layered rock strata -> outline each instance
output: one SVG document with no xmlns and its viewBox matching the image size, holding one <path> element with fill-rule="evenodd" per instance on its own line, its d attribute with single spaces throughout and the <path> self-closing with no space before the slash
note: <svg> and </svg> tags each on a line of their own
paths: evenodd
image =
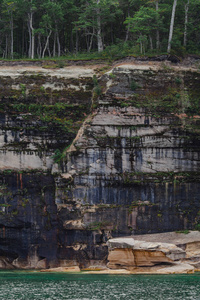
<svg viewBox="0 0 200 300">
<path fill-rule="evenodd" d="M 90 120 L 85 125 L 82 133 L 73 145 L 74 152 L 70 151 L 67 158 L 67 162 L 63 167 L 66 177 L 73 179 L 73 185 L 68 196 L 82 216 L 79 228 L 84 226 L 112 231 L 112 235 L 146 233 L 178 230 L 183 228 L 191 229 L 198 225 L 199 197 L 199 115 L 191 116 L 191 112 L 194 108 L 193 104 L 199 92 L 199 73 L 186 70 L 163 69 L 158 67 L 127 65 L 121 65 L 102 77 L 101 81 L 104 91 L 98 102 L 98 106 Z M 62 201 L 58 195 L 58 199 L 62 210 Z M 82 209 L 88 207 L 85 214 Z M 78 228 L 74 222 L 74 229 Z"/>
<path fill-rule="evenodd" d="M 63 152 L 72 142 L 76 135 L 86 116 L 90 112 L 93 84 L 94 67 L 78 67 L 58 69 L 44 68 L 37 66 L 20 66 L 10 67 L 0 67 L 0 190 L 0 255 L 2 268 L 42 268 L 60 266 L 58 250 L 62 236 L 63 223 L 58 217 L 58 211 L 55 201 L 56 180 L 57 175 L 51 173 L 54 163 L 60 160 Z M 66 259 L 70 260 L 72 256 L 68 255 Z"/>
<path fill-rule="evenodd" d="M 137 273 L 143 272 L 162 273 L 183 273 L 194 272 L 195 268 L 198 271 L 200 259 L 199 242 L 200 234 L 196 231 L 185 234 L 175 233 L 176 232 L 161 234 L 155 234 L 138 236 L 126 238 L 117 238 L 108 240 L 107 244 L 109 249 L 108 262 L 108 269 L 125 269 Z M 168 239 L 171 243 L 162 242 Z M 191 249 L 196 250 L 192 253 Z"/>
<path fill-rule="evenodd" d="M 10 264 L 11 267 L 38 268 L 78 265 L 82 268 L 97 264 L 106 265 L 108 253 L 107 240 L 114 237 L 188 229 L 199 228 L 200 195 L 199 150 L 199 113 L 200 73 L 195 67 L 191 69 L 166 63 L 145 63 L 120 64 L 99 78 L 93 77 L 97 66 L 67 67 L 57 70 L 43 69 L 39 67 L 20 69 L 5 68 L 1 70 L 0 103 L 1 131 L 0 135 L 1 201 L 0 227 L 1 231 L 0 255 L 2 259 L 2 265 Z M 159 255 L 164 257 L 161 250 Z"/>
<path fill-rule="evenodd" d="M 22 170 L 31 170 L 38 169 L 48 171 L 52 169 L 53 163 L 52 157 L 54 153 L 62 150 L 72 143 L 85 117 L 90 111 L 93 84 L 92 79 L 94 72 L 93 68 L 87 68 L 73 67 L 73 70 L 68 68 L 62 69 L 45 69 L 41 67 L 21 67 L 0 67 L 0 95 L 1 99 L 0 104 L 0 166 L 1 170 L 9 169 Z"/>
</svg>

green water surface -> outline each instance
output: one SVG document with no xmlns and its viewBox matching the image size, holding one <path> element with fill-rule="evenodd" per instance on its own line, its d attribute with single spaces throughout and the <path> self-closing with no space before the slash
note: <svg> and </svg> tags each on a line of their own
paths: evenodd
<svg viewBox="0 0 200 300">
<path fill-rule="evenodd" d="M 30 300 L 35 299 L 40 300 L 47 299 L 51 300 L 74 299 L 89 300 L 87 299 L 109 300 L 120 299 L 150 300 L 185 299 L 200 300 L 200 275 L 199 273 L 188 275 L 95 275 L 79 273 L 79 274 L 29 272 L 19 271 L 0 271 L 0 299 L 7 300 L 19 300 L 23 299 Z"/>
</svg>

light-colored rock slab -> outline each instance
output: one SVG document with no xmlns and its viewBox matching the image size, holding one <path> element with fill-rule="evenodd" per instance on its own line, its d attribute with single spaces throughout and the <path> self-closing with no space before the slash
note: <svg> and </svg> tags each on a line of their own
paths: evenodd
<svg viewBox="0 0 200 300">
<path fill-rule="evenodd" d="M 186 244 L 196 242 L 200 242 L 200 232 L 198 231 L 190 231 L 189 233 L 185 234 L 186 233 L 170 232 L 153 234 L 149 234 L 132 236 L 130 236 L 136 240 L 150 242 L 156 242 L 169 243 L 177 245 Z"/>
<path fill-rule="evenodd" d="M 189 233 L 185 234 L 186 233 L 171 232 L 155 234 L 151 234 L 134 236 L 133 238 L 136 240 L 148 242 L 152 243 L 154 242 L 158 242 L 174 244 L 180 248 L 184 249 L 186 253 L 186 257 L 188 258 L 200 255 L 200 232 L 198 231 L 190 231 Z"/>
<path fill-rule="evenodd" d="M 135 244 L 135 242 L 133 238 L 132 237 L 128 238 L 124 237 L 126 238 L 116 238 L 108 240 L 107 244 L 109 246 L 107 247 L 114 248 L 133 248 Z"/>
<path fill-rule="evenodd" d="M 192 257 L 198 255 L 200 255 L 200 241 L 192 241 L 194 242 L 190 242 L 186 243 L 186 247 L 185 251 L 186 251 L 188 259 L 190 257 Z"/>
<path fill-rule="evenodd" d="M 200 270 L 200 260 L 196 262 L 188 262 L 189 264 L 195 268 L 195 269 Z"/>
<path fill-rule="evenodd" d="M 188 273 L 193 273 L 194 271 L 194 266 L 192 266 L 189 264 L 182 263 L 178 263 L 178 264 L 164 268 L 160 269 L 157 270 L 157 273 L 162 274 L 177 274 L 181 273 L 179 274 Z"/>
<path fill-rule="evenodd" d="M 10 76 L 11 78 L 15 78 L 20 76 L 36 74 L 41 74 L 45 76 L 54 76 L 58 78 L 76 78 L 87 77 L 91 77 L 95 74 L 94 70 L 95 66 L 87 66 L 89 67 L 83 66 L 73 66 L 65 67 L 61 69 L 47 69 L 37 66 L 24 66 L 19 68 L 10 66 L 2 66 L 4 67 L 0 67 L 0 75 L 1 77 Z"/>
</svg>

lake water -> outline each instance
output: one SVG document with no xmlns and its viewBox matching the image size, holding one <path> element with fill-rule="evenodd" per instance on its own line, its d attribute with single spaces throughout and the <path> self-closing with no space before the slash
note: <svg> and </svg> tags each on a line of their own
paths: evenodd
<svg viewBox="0 0 200 300">
<path fill-rule="evenodd" d="M 171 299 L 176 300 L 180 299 L 183 300 L 187 299 L 200 300 L 200 273 L 188 275 L 101 275 L 81 274 L 47 273 L 16 271 L 0 271 L 0 299 L 5 300 L 19 300 L 23 299 L 30 300 L 35 299 L 40 300 L 47 299 L 51 300 L 74 299 L 89 300 L 93 299 L 98 300 L 132 299 L 137 300 L 157 300 L 155 299 L 164 300 Z"/>
</svg>

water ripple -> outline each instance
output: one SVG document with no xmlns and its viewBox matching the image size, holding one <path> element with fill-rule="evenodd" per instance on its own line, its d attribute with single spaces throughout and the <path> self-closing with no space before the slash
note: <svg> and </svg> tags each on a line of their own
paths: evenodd
<svg viewBox="0 0 200 300">
<path fill-rule="evenodd" d="M 65 299 L 76 300 L 133 300 L 186 300 L 200 300 L 200 274 L 182 275 L 128 275 L 100 275 L 78 274 L 48 273 L 11 271 L 7 272 L 0 271 L 0 299 L 5 300 L 61 300 Z"/>
</svg>

